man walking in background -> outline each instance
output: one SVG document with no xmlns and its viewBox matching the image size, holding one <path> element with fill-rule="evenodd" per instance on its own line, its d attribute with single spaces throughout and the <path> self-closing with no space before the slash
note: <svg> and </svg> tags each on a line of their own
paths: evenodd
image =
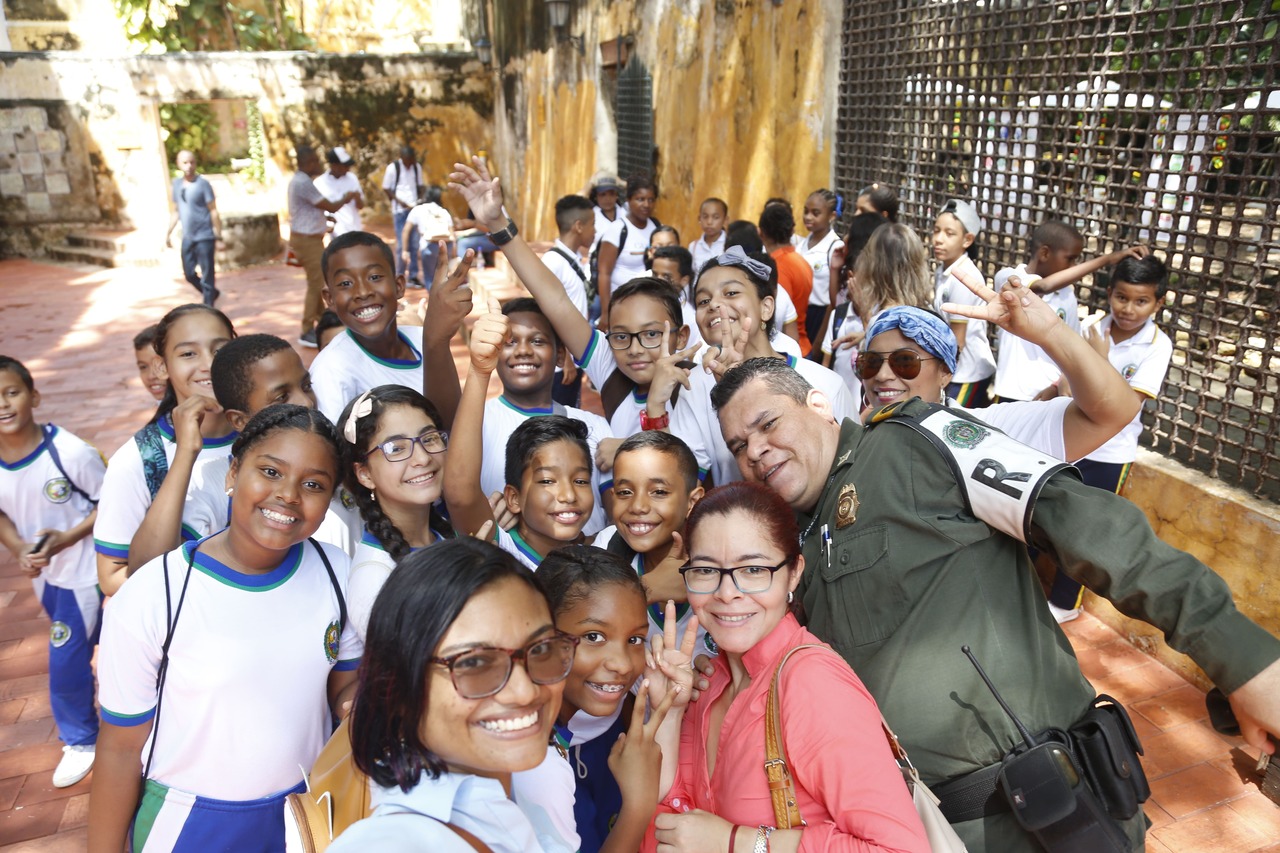
<svg viewBox="0 0 1280 853">
<path fill-rule="evenodd" d="M 212 306 L 220 294 L 215 285 L 215 250 L 225 247 L 222 240 L 222 224 L 217 210 L 213 188 L 207 180 L 196 172 L 196 159 L 193 152 L 184 150 L 177 153 L 176 164 L 182 175 L 173 179 L 171 193 L 174 206 L 165 241 L 166 247 L 172 247 L 172 232 L 180 221 L 182 225 L 181 257 L 185 279 L 201 294 L 205 305 Z"/>
</svg>

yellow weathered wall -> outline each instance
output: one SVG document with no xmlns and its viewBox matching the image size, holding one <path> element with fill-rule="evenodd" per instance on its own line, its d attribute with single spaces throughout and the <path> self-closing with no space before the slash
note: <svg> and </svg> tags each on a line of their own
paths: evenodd
<svg viewBox="0 0 1280 853">
<path fill-rule="evenodd" d="M 541 239 L 555 236 L 551 213 L 555 200 L 565 193 L 582 191 L 596 171 L 616 168 L 616 131 L 601 94 L 600 43 L 629 33 L 635 36 L 634 51 L 652 76 L 659 201 L 654 213 L 663 222 L 677 227 L 685 244 L 698 237 L 697 208 L 704 197 L 717 196 L 729 202 L 731 218 L 756 219 L 765 199 L 777 195 L 792 199 L 797 214 L 808 192 L 831 184 L 840 19 L 838 3 L 706 3 L 665 0 L 614 2 L 591 0 L 576 12 L 568 31 L 585 39 L 585 56 L 566 43 L 499 59 L 500 74 L 515 84 L 500 88 L 495 158 L 526 230 Z"/>
<path fill-rule="evenodd" d="M 1238 609 L 1277 636 L 1280 631 L 1280 508 L 1252 499 L 1214 479 L 1201 475 L 1154 453 L 1142 449 L 1122 494 L 1143 509 L 1158 536 L 1173 547 L 1189 552 L 1220 574 L 1231 586 Z M 1159 630 L 1122 615 L 1104 599 L 1088 592 L 1085 608 L 1149 653 L 1203 687 L 1210 686 L 1206 677 L 1189 658 L 1167 647 Z"/>
</svg>

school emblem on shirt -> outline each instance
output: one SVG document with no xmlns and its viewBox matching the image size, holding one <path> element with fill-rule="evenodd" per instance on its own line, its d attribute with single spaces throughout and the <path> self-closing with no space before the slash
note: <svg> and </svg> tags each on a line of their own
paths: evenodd
<svg viewBox="0 0 1280 853">
<path fill-rule="evenodd" d="M 838 530 L 853 524 L 856 520 L 859 501 L 855 486 L 851 483 L 843 486 L 838 495 L 836 511 L 836 526 Z"/>
<path fill-rule="evenodd" d="M 1134 364 L 1130 364 L 1125 366 L 1121 372 L 1123 377 L 1126 381 L 1130 380 L 1135 374 L 1138 366 Z"/>
<path fill-rule="evenodd" d="M 325 632 L 324 641 L 325 652 L 328 663 L 332 665 L 337 662 L 339 650 L 339 625 L 337 621 L 333 621 L 329 625 Z"/>
<path fill-rule="evenodd" d="M 704 645 L 707 651 L 712 655 L 718 655 L 718 646 L 709 632 L 704 635 Z"/>
<path fill-rule="evenodd" d="M 72 633 L 70 628 L 66 623 L 59 621 L 52 622 L 50 633 L 50 643 L 55 648 L 60 648 L 66 644 L 70 639 Z"/>
<path fill-rule="evenodd" d="M 71 494 L 71 490 L 69 482 L 65 477 L 60 477 L 49 480 L 45 484 L 43 489 L 45 497 L 51 502 L 57 504 L 64 503 L 70 499 Z"/>
<path fill-rule="evenodd" d="M 340 486 L 338 490 L 340 502 L 345 510 L 353 510 L 356 506 L 354 495 L 346 488 Z"/>
<path fill-rule="evenodd" d="M 964 450 L 971 450 L 977 447 L 990 434 L 989 430 L 983 428 L 971 422 L 962 420 L 954 420 L 943 428 L 943 437 L 949 444 Z"/>
<path fill-rule="evenodd" d="M 1065 322 L 1067 315 L 1065 308 L 1058 308 L 1056 313 L 1061 321 Z"/>
</svg>

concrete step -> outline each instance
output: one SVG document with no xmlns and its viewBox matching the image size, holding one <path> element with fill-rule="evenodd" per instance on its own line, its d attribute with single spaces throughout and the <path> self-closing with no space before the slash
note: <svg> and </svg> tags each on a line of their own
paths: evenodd
<svg viewBox="0 0 1280 853">
<path fill-rule="evenodd" d="M 49 247 L 48 254 L 50 259 L 61 262 L 91 265 L 106 268 L 113 268 L 117 266 L 115 250 L 88 246 L 76 246 L 66 243 Z"/>
<path fill-rule="evenodd" d="M 69 246 L 76 248 L 91 248 L 108 250 L 123 253 L 127 247 L 126 237 L 130 232 L 96 231 L 86 231 L 78 233 L 73 232 L 67 235 L 66 242 Z"/>
<path fill-rule="evenodd" d="M 106 248 L 94 243 L 83 245 L 83 239 L 75 240 L 69 238 L 65 243 L 49 247 L 48 256 L 51 260 L 68 263 L 86 264 L 106 268 L 135 267 L 159 267 L 160 258 L 128 254 L 115 247 Z"/>
</svg>

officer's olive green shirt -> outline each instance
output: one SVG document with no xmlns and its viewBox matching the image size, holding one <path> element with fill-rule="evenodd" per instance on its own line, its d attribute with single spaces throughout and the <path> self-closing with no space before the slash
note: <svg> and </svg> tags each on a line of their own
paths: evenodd
<svg viewBox="0 0 1280 853">
<path fill-rule="evenodd" d="M 909 427 L 890 419 L 866 429 L 849 419 L 843 423 L 831 477 L 812 514 L 798 513 L 806 565 L 798 591 L 809 628 L 843 655 L 871 691 L 927 783 L 934 784 L 995 763 L 1021 739 L 961 650 L 967 643 L 1012 708 L 1033 732 L 1052 726 L 1066 728 L 1082 715 L 1095 693 L 1081 673 L 1069 642 L 1053 620 L 1024 545 L 971 516 L 950 468 L 935 447 Z M 1196 559 L 1157 540 L 1141 510 L 1121 497 L 1082 485 L 1071 470 L 1054 476 L 1037 499 L 1031 521 L 1033 544 L 1053 554 L 1070 575 L 1113 601 L 1120 610 L 1162 628 L 1172 646 L 1190 655 L 1224 691 L 1234 690 L 1280 656 L 1280 642 L 1236 610 L 1226 583 Z M 902 412 L 919 415 L 923 405 L 914 400 Z M 831 536 L 830 548 L 823 545 L 823 524 Z M 856 511 L 848 488 L 856 489 Z"/>
</svg>

